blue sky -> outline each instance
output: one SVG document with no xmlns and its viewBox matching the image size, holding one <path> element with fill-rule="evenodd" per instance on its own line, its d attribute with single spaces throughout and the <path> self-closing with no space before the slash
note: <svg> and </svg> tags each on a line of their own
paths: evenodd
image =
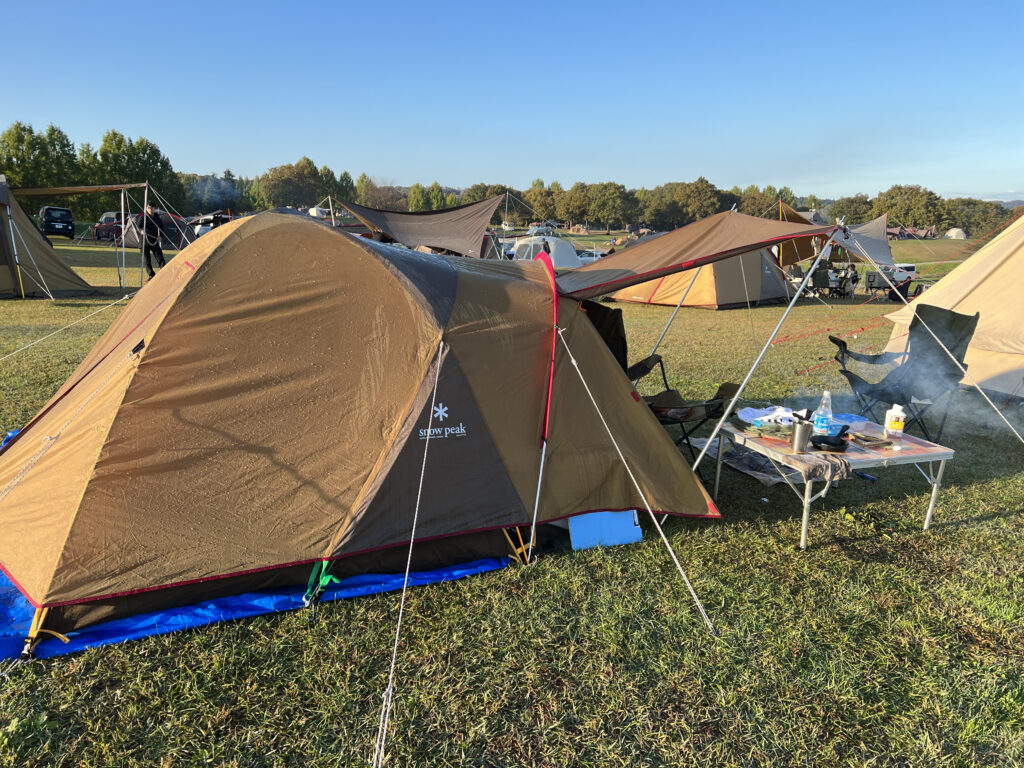
<svg viewBox="0 0 1024 768">
<path fill-rule="evenodd" d="M 461 187 L 480 181 L 526 188 L 535 177 L 564 184 L 614 180 L 632 188 L 705 177 L 720 187 L 773 184 L 824 197 L 877 192 L 897 183 L 920 183 L 947 197 L 1024 198 L 1024 55 L 1019 41 L 1024 2 L 970 2 L 819 4 L 692 2 L 357 2 L 98 4 L 49 0 L 46 4 L 8 3 L 2 14 L 7 71 L 0 99 L 0 129 L 19 119 L 42 131 L 52 121 L 76 143 L 98 144 L 109 128 L 155 141 L 179 171 L 252 176 L 307 155 L 318 164 L 396 184 L 432 183 Z"/>
</svg>

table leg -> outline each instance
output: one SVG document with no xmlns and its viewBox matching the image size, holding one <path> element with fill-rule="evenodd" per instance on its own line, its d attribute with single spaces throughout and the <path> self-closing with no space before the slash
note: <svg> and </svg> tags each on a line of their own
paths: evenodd
<svg viewBox="0 0 1024 768">
<path fill-rule="evenodd" d="M 810 508 L 813 491 L 813 481 L 809 480 L 805 482 L 805 488 L 803 504 L 803 510 L 800 546 L 801 550 L 806 550 L 808 533 Z"/>
<path fill-rule="evenodd" d="M 717 502 L 718 497 L 721 469 L 723 459 L 725 435 L 721 431 L 717 439 L 719 440 L 716 464 L 715 479 L 712 499 Z"/>
<path fill-rule="evenodd" d="M 946 462 L 946 460 L 939 461 L 939 466 L 937 474 L 932 482 L 933 488 L 930 501 L 923 528 L 925 532 L 929 529 L 933 516 L 933 514 L 940 488 Z"/>
</svg>

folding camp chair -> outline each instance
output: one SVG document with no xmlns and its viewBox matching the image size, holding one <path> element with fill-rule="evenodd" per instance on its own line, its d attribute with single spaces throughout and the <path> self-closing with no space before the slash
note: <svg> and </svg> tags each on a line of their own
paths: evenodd
<svg viewBox="0 0 1024 768">
<path fill-rule="evenodd" d="M 940 439 L 948 413 L 951 394 L 957 390 L 963 373 L 937 341 L 936 336 L 966 371 L 964 356 L 977 326 L 980 313 L 970 316 L 922 303 L 917 307 L 909 328 L 907 345 L 904 352 L 867 355 L 850 351 L 844 341 L 833 336 L 828 337 L 839 348 L 835 358 L 842 367 L 841 373 L 848 380 L 864 411 L 877 421 L 874 406 L 898 403 L 906 407 L 910 416 L 906 429 L 916 422 L 926 440 L 936 442 Z M 871 384 L 846 368 L 846 360 L 851 359 L 866 363 L 893 363 L 902 358 L 903 362 L 877 383 Z M 947 398 L 941 422 L 933 440 L 923 419 L 924 413 L 946 394 Z"/>
<path fill-rule="evenodd" d="M 651 373 L 656 367 L 660 368 L 665 390 L 653 396 L 644 396 L 644 399 L 662 426 L 678 426 L 682 435 L 674 441 L 677 446 L 685 444 L 694 462 L 697 457 L 689 438 L 709 420 L 719 418 L 724 411 L 726 403 L 732 399 L 739 389 L 738 385 L 730 383 L 721 384 L 712 399 L 699 401 L 685 400 L 678 391 L 669 386 L 661 355 L 654 354 L 627 368 L 627 376 L 635 385 L 637 381 Z"/>
<path fill-rule="evenodd" d="M 811 277 L 811 286 L 812 293 L 821 296 L 827 296 L 830 290 L 830 281 L 827 269 L 822 268 L 814 271 Z"/>
</svg>

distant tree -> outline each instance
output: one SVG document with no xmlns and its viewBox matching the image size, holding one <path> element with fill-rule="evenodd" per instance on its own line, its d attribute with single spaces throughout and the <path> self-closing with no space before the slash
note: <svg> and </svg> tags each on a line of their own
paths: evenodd
<svg viewBox="0 0 1024 768">
<path fill-rule="evenodd" d="M 810 210 L 818 210 L 822 209 L 823 205 L 822 201 L 814 194 L 810 194 L 804 198 L 804 206 Z"/>
<path fill-rule="evenodd" d="M 581 223 L 585 221 L 590 203 L 586 184 L 582 182 L 577 182 L 559 198 L 556 209 L 558 218 L 570 225 Z"/>
<path fill-rule="evenodd" d="M 464 190 L 461 197 L 462 204 L 468 204 L 481 201 L 486 199 L 487 185 L 482 183 L 477 183 Z"/>
<path fill-rule="evenodd" d="M 851 197 L 845 197 L 835 200 L 829 208 L 829 218 L 833 221 L 843 220 L 846 225 L 860 224 L 872 219 L 872 202 L 866 194 L 858 194 Z"/>
<path fill-rule="evenodd" d="M 781 199 L 788 205 L 795 208 L 797 204 L 797 198 L 792 189 L 787 186 L 784 186 L 777 190 L 777 199 Z"/>
<path fill-rule="evenodd" d="M 888 213 L 890 226 L 924 227 L 941 225 L 941 219 L 945 212 L 938 196 L 933 192 L 919 185 L 895 185 L 884 192 L 879 193 L 873 202 L 871 213 L 872 218 Z"/>
<path fill-rule="evenodd" d="M 459 206 L 459 200 L 457 195 L 453 192 L 446 194 L 445 203 L 445 208 L 451 208 Z"/>
<path fill-rule="evenodd" d="M 587 190 L 589 203 L 587 211 L 588 219 L 604 224 L 607 232 L 614 226 L 621 225 L 625 220 L 629 211 L 629 202 L 626 189 L 623 185 L 612 182 L 590 185 Z"/>
<path fill-rule="evenodd" d="M 938 228 L 943 232 L 953 227 L 958 227 L 964 230 L 969 237 L 981 236 L 995 228 L 1009 217 L 1009 212 L 999 203 L 970 198 L 955 198 L 943 200 L 944 215 Z"/>
<path fill-rule="evenodd" d="M 361 205 L 367 206 L 371 206 L 376 194 L 376 185 L 366 173 L 362 173 L 356 180 L 356 202 Z"/>
<path fill-rule="evenodd" d="M 444 192 L 439 182 L 434 181 L 427 191 L 427 199 L 429 206 L 429 210 L 440 210 L 444 208 Z"/>
<path fill-rule="evenodd" d="M 742 191 L 739 206 L 740 212 L 753 216 L 763 216 L 769 213 L 779 200 L 778 192 L 774 187 L 768 186 L 763 192 L 757 185 L 750 185 Z"/>
<path fill-rule="evenodd" d="M 423 185 L 417 182 L 410 187 L 408 195 L 408 210 L 411 212 L 419 212 L 429 210 L 430 208 L 427 192 Z"/>
<path fill-rule="evenodd" d="M 533 210 L 533 217 L 538 220 L 542 221 L 556 218 L 557 214 L 555 201 L 552 195 L 543 185 L 543 181 L 537 179 L 530 188 L 524 192 L 524 198 L 526 202 Z M 536 186 L 539 181 L 541 186 Z"/>
<path fill-rule="evenodd" d="M 322 200 L 329 197 L 338 198 L 338 179 L 333 170 L 324 164 L 318 171 L 320 179 L 320 186 L 317 204 Z"/>
<path fill-rule="evenodd" d="M 73 145 L 64 132 L 51 123 L 44 133 L 37 133 L 31 125 L 19 121 L 12 124 L 0 134 L 0 170 L 6 174 L 9 185 L 15 187 L 42 187 L 71 185 L 80 182 L 78 159 Z"/>
<path fill-rule="evenodd" d="M 348 171 L 343 171 L 338 177 L 338 182 L 336 196 L 340 200 L 348 202 L 354 202 L 356 198 L 356 187 Z"/>
<path fill-rule="evenodd" d="M 679 209 L 688 221 L 695 221 L 720 212 L 721 202 L 718 189 L 703 176 L 690 183 L 679 184 L 674 191 L 674 198 L 678 204 Z"/>
<path fill-rule="evenodd" d="M 240 212 L 244 212 L 264 210 L 270 207 L 263 195 L 259 177 L 251 179 L 242 179 L 238 185 L 239 193 L 239 199 L 238 204 Z"/>
<path fill-rule="evenodd" d="M 263 199 L 272 208 L 288 206 L 298 207 L 314 205 L 319 201 L 322 179 L 315 165 L 309 158 L 303 157 L 294 165 L 289 164 L 271 168 L 260 178 L 260 188 Z"/>
</svg>

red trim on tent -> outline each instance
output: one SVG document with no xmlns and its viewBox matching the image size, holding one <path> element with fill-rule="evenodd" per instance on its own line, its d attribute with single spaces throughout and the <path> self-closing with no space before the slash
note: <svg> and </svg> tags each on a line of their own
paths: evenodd
<svg viewBox="0 0 1024 768">
<path fill-rule="evenodd" d="M 542 436 L 542 442 L 546 442 L 549 430 L 550 412 L 553 388 L 553 380 L 557 345 L 558 323 L 558 304 L 559 298 L 554 268 L 549 256 L 543 252 L 539 252 L 533 260 L 541 262 L 544 266 L 551 280 L 553 305 L 552 347 L 551 352 L 551 358 L 546 400 L 544 412 L 544 422 Z"/>
<path fill-rule="evenodd" d="M 36 609 L 43 607 L 33 599 L 12 574 L 0 562 L 0 569 L 28 602 L 30 602 Z"/>
</svg>

